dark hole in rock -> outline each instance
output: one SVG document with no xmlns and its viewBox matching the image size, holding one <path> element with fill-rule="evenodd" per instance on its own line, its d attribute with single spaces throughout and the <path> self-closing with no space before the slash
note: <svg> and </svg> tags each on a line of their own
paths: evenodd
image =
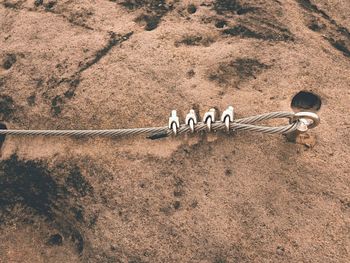
<svg viewBox="0 0 350 263">
<path fill-rule="evenodd" d="M 43 0 L 35 0 L 34 3 L 35 6 L 37 7 L 43 4 Z"/>
<path fill-rule="evenodd" d="M 315 19 L 312 19 L 308 25 L 308 28 L 313 31 L 318 32 L 326 28 L 325 24 L 321 23 L 321 22 L 314 18 Z"/>
<path fill-rule="evenodd" d="M 219 20 L 215 23 L 215 27 L 218 28 L 225 28 L 223 27 L 227 26 L 227 21 L 223 20 Z"/>
<path fill-rule="evenodd" d="M 3 68 L 7 70 L 11 68 L 13 64 L 17 61 L 16 55 L 14 54 L 7 54 L 4 59 L 3 62 Z"/>
<path fill-rule="evenodd" d="M 55 245 L 62 245 L 63 243 L 63 239 L 61 235 L 59 234 L 53 234 L 55 235 L 51 235 L 49 238 L 47 243 L 52 246 Z"/>
<path fill-rule="evenodd" d="M 140 16 L 134 21 L 145 23 L 145 25 L 144 29 L 147 31 L 151 31 L 157 28 L 160 22 L 161 16 L 153 15 L 144 15 L 144 14 Z"/>
<path fill-rule="evenodd" d="M 194 14 L 197 10 L 196 6 L 192 4 L 190 4 L 187 9 L 188 13 L 190 14 Z"/>
<path fill-rule="evenodd" d="M 310 23 L 312 24 L 308 25 L 308 28 L 312 30 L 313 31 L 317 32 L 321 30 L 322 28 L 318 25 L 320 24 L 314 23 Z"/>
<path fill-rule="evenodd" d="M 57 3 L 56 0 L 51 0 L 53 1 L 49 1 L 45 6 L 46 11 L 47 10 L 51 10 Z"/>
<path fill-rule="evenodd" d="M 318 111 L 321 107 L 321 97 L 311 92 L 305 91 L 300 91 L 293 97 L 291 102 L 291 106 L 293 110 L 311 110 Z"/>
</svg>

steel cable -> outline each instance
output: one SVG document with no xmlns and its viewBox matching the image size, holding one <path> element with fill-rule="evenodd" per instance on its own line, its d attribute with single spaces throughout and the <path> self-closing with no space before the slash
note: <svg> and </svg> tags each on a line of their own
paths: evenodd
<svg viewBox="0 0 350 263">
<path fill-rule="evenodd" d="M 147 128 L 114 129 L 96 130 L 22 130 L 4 129 L 0 130 L 0 135 L 14 135 L 37 136 L 37 135 L 44 136 L 129 136 L 144 135 L 153 136 L 159 134 L 163 134 L 163 137 L 173 134 L 173 131 L 167 127 L 151 127 Z M 230 131 L 236 131 L 238 130 L 260 132 L 270 134 L 286 134 L 295 131 L 298 125 L 298 120 L 284 126 L 273 127 L 253 125 L 254 123 L 266 120 L 280 118 L 287 118 L 292 120 L 296 114 L 288 112 L 272 112 L 270 113 L 263 114 L 245 118 L 237 119 L 230 123 Z M 217 121 L 212 123 L 212 131 L 223 131 L 227 129 L 223 122 Z M 203 122 L 198 122 L 194 128 L 195 132 L 207 131 L 207 124 Z M 177 134 L 189 133 L 191 131 L 188 125 L 183 124 L 177 129 Z"/>
</svg>

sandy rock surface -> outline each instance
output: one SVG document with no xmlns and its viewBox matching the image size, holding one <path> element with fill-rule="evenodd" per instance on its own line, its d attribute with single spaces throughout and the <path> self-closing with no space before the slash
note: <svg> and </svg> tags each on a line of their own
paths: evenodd
<svg viewBox="0 0 350 263">
<path fill-rule="evenodd" d="M 241 132 L 232 135 L 184 136 L 151 141 L 142 137 L 117 139 L 105 138 L 29 137 L 7 136 L 1 147 L 0 174 L 0 262 L 284 262 L 348 262 L 350 255 L 350 118 L 349 112 L 350 90 L 350 2 L 345 0 L 215 0 L 211 1 L 119 0 L 80 1 L 62 0 L 0 0 L 0 119 L 9 129 L 77 129 L 145 127 L 166 125 L 170 111 L 177 108 L 184 116 L 191 107 L 203 114 L 212 106 L 222 110 L 233 104 L 238 118 L 278 110 L 290 111 L 291 98 L 302 89 L 317 94 L 323 101 L 319 113 L 323 123 L 296 143 L 288 142 L 283 136 Z"/>
</svg>

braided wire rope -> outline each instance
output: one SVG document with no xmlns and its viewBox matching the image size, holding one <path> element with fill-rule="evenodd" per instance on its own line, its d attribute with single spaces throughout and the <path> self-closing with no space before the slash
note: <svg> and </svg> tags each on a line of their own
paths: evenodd
<svg viewBox="0 0 350 263">
<path fill-rule="evenodd" d="M 151 127 L 147 128 L 112 129 L 98 130 L 22 130 L 4 129 L 0 130 L 0 135 L 5 135 L 42 136 L 127 136 L 146 135 L 150 136 L 158 134 L 163 134 L 163 137 L 173 134 L 173 131 L 167 127 Z M 238 130 L 259 132 L 269 134 L 287 134 L 295 131 L 298 126 L 298 120 L 295 121 L 287 125 L 274 127 L 253 125 L 254 123 L 267 120 L 279 118 L 287 118 L 291 120 L 295 117 L 295 113 L 279 111 L 280 112 L 274 112 L 238 119 L 236 119 L 229 124 L 230 131 L 234 131 Z M 217 121 L 212 123 L 212 130 L 215 131 L 226 130 L 226 126 L 223 122 Z M 207 124 L 203 122 L 199 122 L 195 125 L 194 132 L 207 131 Z M 181 124 L 177 131 L 177 134 L 181 134 L 191 132 L 189 126 L 185 124 Z"/>
</svg>

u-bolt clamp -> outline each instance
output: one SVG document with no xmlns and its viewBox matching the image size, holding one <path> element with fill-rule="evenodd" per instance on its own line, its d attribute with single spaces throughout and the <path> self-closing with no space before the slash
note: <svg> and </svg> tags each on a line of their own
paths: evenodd
<svg viewBox="0 0 350 263">
<path fill-rule="evenodd" d="M 210 133 L 211 129 L 212 123 L 215 122 L 215 116 L 216 110 L 213 108 L 212 108 L 207 112 L 205 113 L 203 118 L 203 122 L 207 124 L 208 130 Z"/>
<path fill-rule="evenodd" d="M 194 127 L 197 123 L 197 118 L 194 110 L 192 108 L 186 116 L 185 123 L 190 126 L 190 129 L 193 134 L 194 131 Z"/>
<path fill-rule="evenodd" d="M 225 123 L 227 133 L 228 132 L 230 131 L 230 122 L 233 122 L 234 118 L 234 110 L 232 106 L 229 106 L 223 113 L 221 117 L 221 122 Z"/>
<path fill-rule="evenodd" d="M 172 130 L 175 136 L 177 135 L 177 128 L 178 130 L 180 126 L 179 121 L 179 116 L 178 118 L 176 110 L 172 110 L 171 115 L 169 118 L 169 129 L 173 129 Z"/>
</svg>

